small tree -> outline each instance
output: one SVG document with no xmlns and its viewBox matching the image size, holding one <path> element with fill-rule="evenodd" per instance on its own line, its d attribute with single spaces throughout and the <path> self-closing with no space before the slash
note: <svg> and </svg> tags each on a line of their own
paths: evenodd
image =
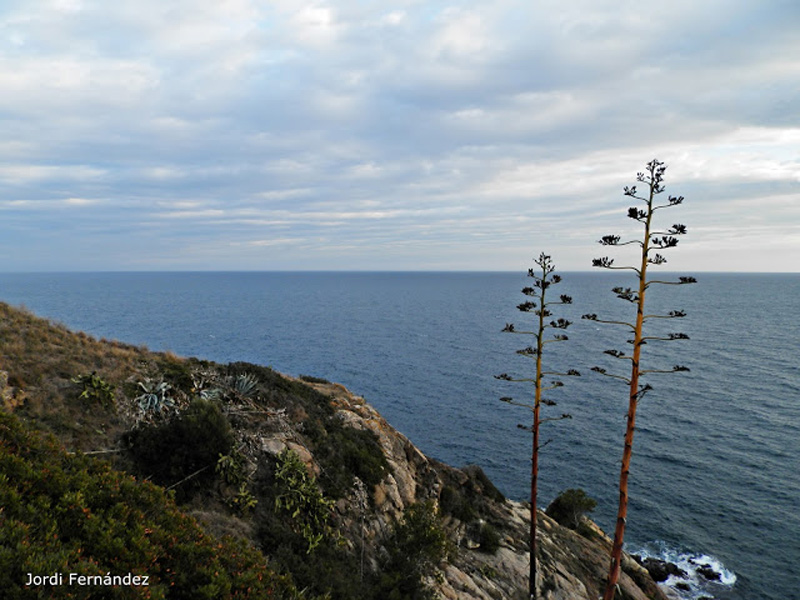
<svg viewBox="0 0 800 600">
<path fill-rule="evenodd" d="M 685 333 L 674 333 L 646 336 L 643 330 L 646 322 L 656 319 L 671 319 L 685 317 L 684 311 L 672 311 L 667 314 L 645 314 L 645 298 L 647 290 L 653 285 L 681 285 L 697 282 L 693 277 L 681 277 L 676 281 L 647 280 L 647 272 L 649 265 L 662 265 L 668 261 L 657 251 L 676 247 L 679 240 L 676 236 L 685 234 L 687 230 L 683 224 L 675 224 L 666 231 L 656 231 L 652 220 L 656 211 L 682 204 L 683 197 L 669 196 L 666 204 L 656 205 L 656 197 L 665 191 L 663 178 L 666 167 L 663 162 L 653 160 L 647 164 L 646 172 L 637 174 L 637 181 L 646 185 L 649 190 L 643 195 L 639 195 L 635 186 L 623 188 L 625 195 L 644 203 L 644 208 L 630 207 L 627 216 L 640 223 L 644 231 L 641 239 L 621 242 L 618 235 L 606 235 L 598 242 L 604 246 L 638 245 L 641 250 L 640 266 L 614 266 L 614 260 L 607 257 L 593 259 L 593 266 L 598 268 L 630 270 L 636 274 L 638 285 L 636 289 L 616 287 L 612 290 L 619 298 L 636 305 L 636 317 L 634 323 L 612 320 L 601 320 L 594 314 L 583 315 L 583 319 L 624 326 L 631 330 L 634 338 L 627 341 L 633 346 L 630 353 L 615 349 L 604 352 L 617 359 L 631 362 L 630 377 L 609 373 L 599 367 L 592 367 L 593 371 L 625 382 L 629 388 L 629 399 L 626 430 L 620 476 L 618 512 L 611 555 L 611 562 L 604 600 L 613 600 L 619 576 L 628 502 L 628 481 L 632 452 L 636 413 L 638 402 L 652 387 L 648 384 L 640 384 L 640 377 L 648 374 L 680 372 L 690 370 L 684 366 L 676 365 L 670 370 L 641 369 L 641 347 L 652 341 L 668 341 L 689 339 Z"/>
<path fill-rule="evenodd" d="M 593 511 L 597 504 L 597 502 L 586 494 L 584 490 L 579 488 L 572 488 L 564 491 L 557 496 L 547 508 L 546 514 L 563 526 L 573 529 L 578 529 L 582 519 L 585 514 Z"/>
<path fill-rule="evenodd" d="M 555 333 L 548 340 L 546 336 L 548 328 L 564 332 L 572 323 L 564 318 L 547 321 L 552 315 L 549 306 L 572 304 L 572 297 L 562 294 L 557 301 L 546 301 L 546 293 L 549 286 L 560 283 L 561 277 L 554 273 L 555 268 L 549 255 L 541 253 L 538 259 L 533 260 L 539 269 L 529 269 L 528 274 L 534 281 L 533 286 L 523 288 L 522 293 L 534 299 L 520 304 L 517 308 L 523 312 L 533 312 L 537 319 L 537 327 L 530 331 L 517 330 L 513 324 L 506 323 L 503 332 L 536 336 L 536 344 L 517 351 L 521 355 L 535 360 L 535 378 L 514 378 L 505 373 L 495 376 L 499 380 L 534 383 L 534 398 L 532 403 L 516 401 L 508 397 L 500 398 L 504 402 L 529 409 L 532 414 L 532 426 L 518 425 L 532 434 L 531 480 L 530 501 L 530 552 L 529 597 L 534 600 L 537 596 L 536 586 L 537 570 L 537 504 L 538 482 L 538 459 L 539 451 L 545 444 L 540 443 L 539 429 L 542 422 L 572 418 L 566 413 L 554 418 L 541 418 L 541 405 L 556 406 L 554 401 L 542 397 L 543 392 L 564 386 L 557 378 L 545 386 L 543 377 L 578 376 L 579 372 L 572 369 L 564 373 L 543 370 L 543 355 L 545 346 L 554 342 L 566 341 L 568 337 L 563 333 Z"/>
</svg>

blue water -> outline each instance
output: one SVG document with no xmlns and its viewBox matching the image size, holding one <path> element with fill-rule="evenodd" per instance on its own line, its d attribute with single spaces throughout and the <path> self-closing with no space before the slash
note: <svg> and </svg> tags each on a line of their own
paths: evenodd
<svg viewBox="0 0 800 600">
<path fill-rule="evenodd" d="M 0 299 L 97 336 L 220 361 L 242 360 L 267 365 L 290 374 L 311 374 L 342 383 L 364 396 L 426 453 L 454 465 L 479 463 L 507 495 L 524 500 L 528 484 L 530 440 L 515 424 L 529 421 L 525 411 L 497 401 L 502 395 L 524 399 L 531 388 L 494 379 L 497 373 L 528 375 L 532 364 L 514 352 L 531 342 L 523 336 L 500 333 L 506 321 L 523 328 L 526 316 L 514 307 L 524 299 L 519 290 L 531 282 L 521 273 L 75 273 L 71 274 L 0 274 Z M 651 376 L 654 389 L 640 404 L 631 477 L 631 501 L 626 538 L 629 548 L 684 562 L 695 556 L 724 570 L 724 584 L 699 584 L 686 598 L 708 595 L 727 600 L 800 600 L 800 468 L 800 371 L 797 355 L 800 332 L 800 275 L 700 274 L 697 286 L 654 286 L 648 312 L 685 309 L 689 316 L 678 321 L 653 321 L 654 331 L 684 331 L 693 339 L 645 346 L 644 368 L 689 365 L 691 373 Z M 607 532 L 613 530 L 626 403 L 625 385 L 590 372 L 590 366 L 621 367 L 602 350 L 626 347 L 623 329 L 580 320 L 580 314 L 593 311 L 603 317 L 631 319 L 629 304 L 615 298 L 609 288 L 631 281 L 609 273 L 566 273 L 558 292 L 572 294 L 576 303 L 555 315 L 573 319 L 569 342 L 551 345 L 545 361 L 556 369 L 576 368 L 584 372 L 551 396 L 560 403 L 553 414 L 569 411 L 574 419 L 550 424 L 542 435 L 553 440 L 541 455 L 540 487 L 544 503 L 566 487 L 582 487 L 599 502 L 594 517 Z"/>
</svg>

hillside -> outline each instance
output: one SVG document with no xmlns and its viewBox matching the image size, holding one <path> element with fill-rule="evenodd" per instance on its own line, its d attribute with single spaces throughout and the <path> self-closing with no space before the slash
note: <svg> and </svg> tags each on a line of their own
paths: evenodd
<svg viewBox="0 0 800 600">
<path fill-rule="evenodd" d="M 528 567 L 526 505 L 505 499 L 478 467 L 453 468 L 425 456 L 363 400 L 340 385 L 311 377 L 292 378 L 261 366 L 243 363 L 219 364 L 160 353 L 114 341 L 98 340 L 0 303 L 0 447 L 5 511 L 0 512 L 0 569 L 14 598 L 60 597 L 179 598 L 315 597 L 346 598 L 526 598 Z M 577 533 L 541 514 L 541 598 L 553 599 L 596 599 L 606 573 L 609 541 L 587 520 Z M 27 573 L 146 574 L 152 579 L 148 587 L 23 587 Z M 620 586 L 625 599 L 666 598 L 644 569 L 628 558 Z"/>
</svg>

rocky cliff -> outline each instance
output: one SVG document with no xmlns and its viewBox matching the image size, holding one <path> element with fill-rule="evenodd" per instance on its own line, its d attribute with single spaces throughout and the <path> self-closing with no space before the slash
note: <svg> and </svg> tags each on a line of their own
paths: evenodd
<svg viewBox="0 0 800 600">
<path fill-rule="evenodd" d="M 529 559 L 529 505 L 500 498 L 477 468 L 457 469 L 426 457 L 412 442 L 393 428 L 374 408 L 339 384 L 311 383 L 317 391 L 330 397 L 339 417 L 349 426 L 374 432 L 390 465 L 386 478 L 376 486 L 374 511 L 367 523 L 368 536 L 375 540 L 414 503 L 441 499 L 444 490 L 452 485 L 481 494 L 481 520 L 493 523 L 501 534 L 498 547 L 492 552 L 482 551 L 476 527 L 455 517 L 446 518 L 446 529 L 458 548 L 442 568 L 442 578 L 434 585 L 441 596 L 450 599 L 478 600 L 527 598 Z M 611 542 L 597 526 L 589 521 L 583 535 L 560 525 L 540 511 L 541 547 L 539 593 L 544 600 L 597 599 L 608 568 L 608 554 Z M 653 582 L 647 571 L 627 556 L 620 584 L 623 599 L 640 600 L 666 598 L 663 591 Z M 308 455 L 309 467 L 314 469 L 313 457 Z"/>
</svg>

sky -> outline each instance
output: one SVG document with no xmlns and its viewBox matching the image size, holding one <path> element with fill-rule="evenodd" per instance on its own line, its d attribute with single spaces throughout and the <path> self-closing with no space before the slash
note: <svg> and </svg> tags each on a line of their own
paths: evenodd
<svg viewBox="0 0 800 600">
<path fill-rule="evenodd" d="M 682 205 L 657 213 L 662 225 L 686 224 L 688 232 L 662 269 L 687 271 L 799 271 L 800 248 L 800 4 L 795 0 L 674 0 L 666 4 L 620 0 L 441 2 L 436 0 L 304 2 L 300 0 L 39 0 L 1 1 L 0 10 L 0 271 L 296 270 L 526 270 L 541 251 L 552 255 L 558 270 L 591 270 L 591 258 L 611 254 L 596 242 L 607 233 L 633 237 L 641 233 L 626 211 L 635 202 L 621 193 L 654 157 L 667 163 L 665 195 L 685 196 Z"/>
</svg>

